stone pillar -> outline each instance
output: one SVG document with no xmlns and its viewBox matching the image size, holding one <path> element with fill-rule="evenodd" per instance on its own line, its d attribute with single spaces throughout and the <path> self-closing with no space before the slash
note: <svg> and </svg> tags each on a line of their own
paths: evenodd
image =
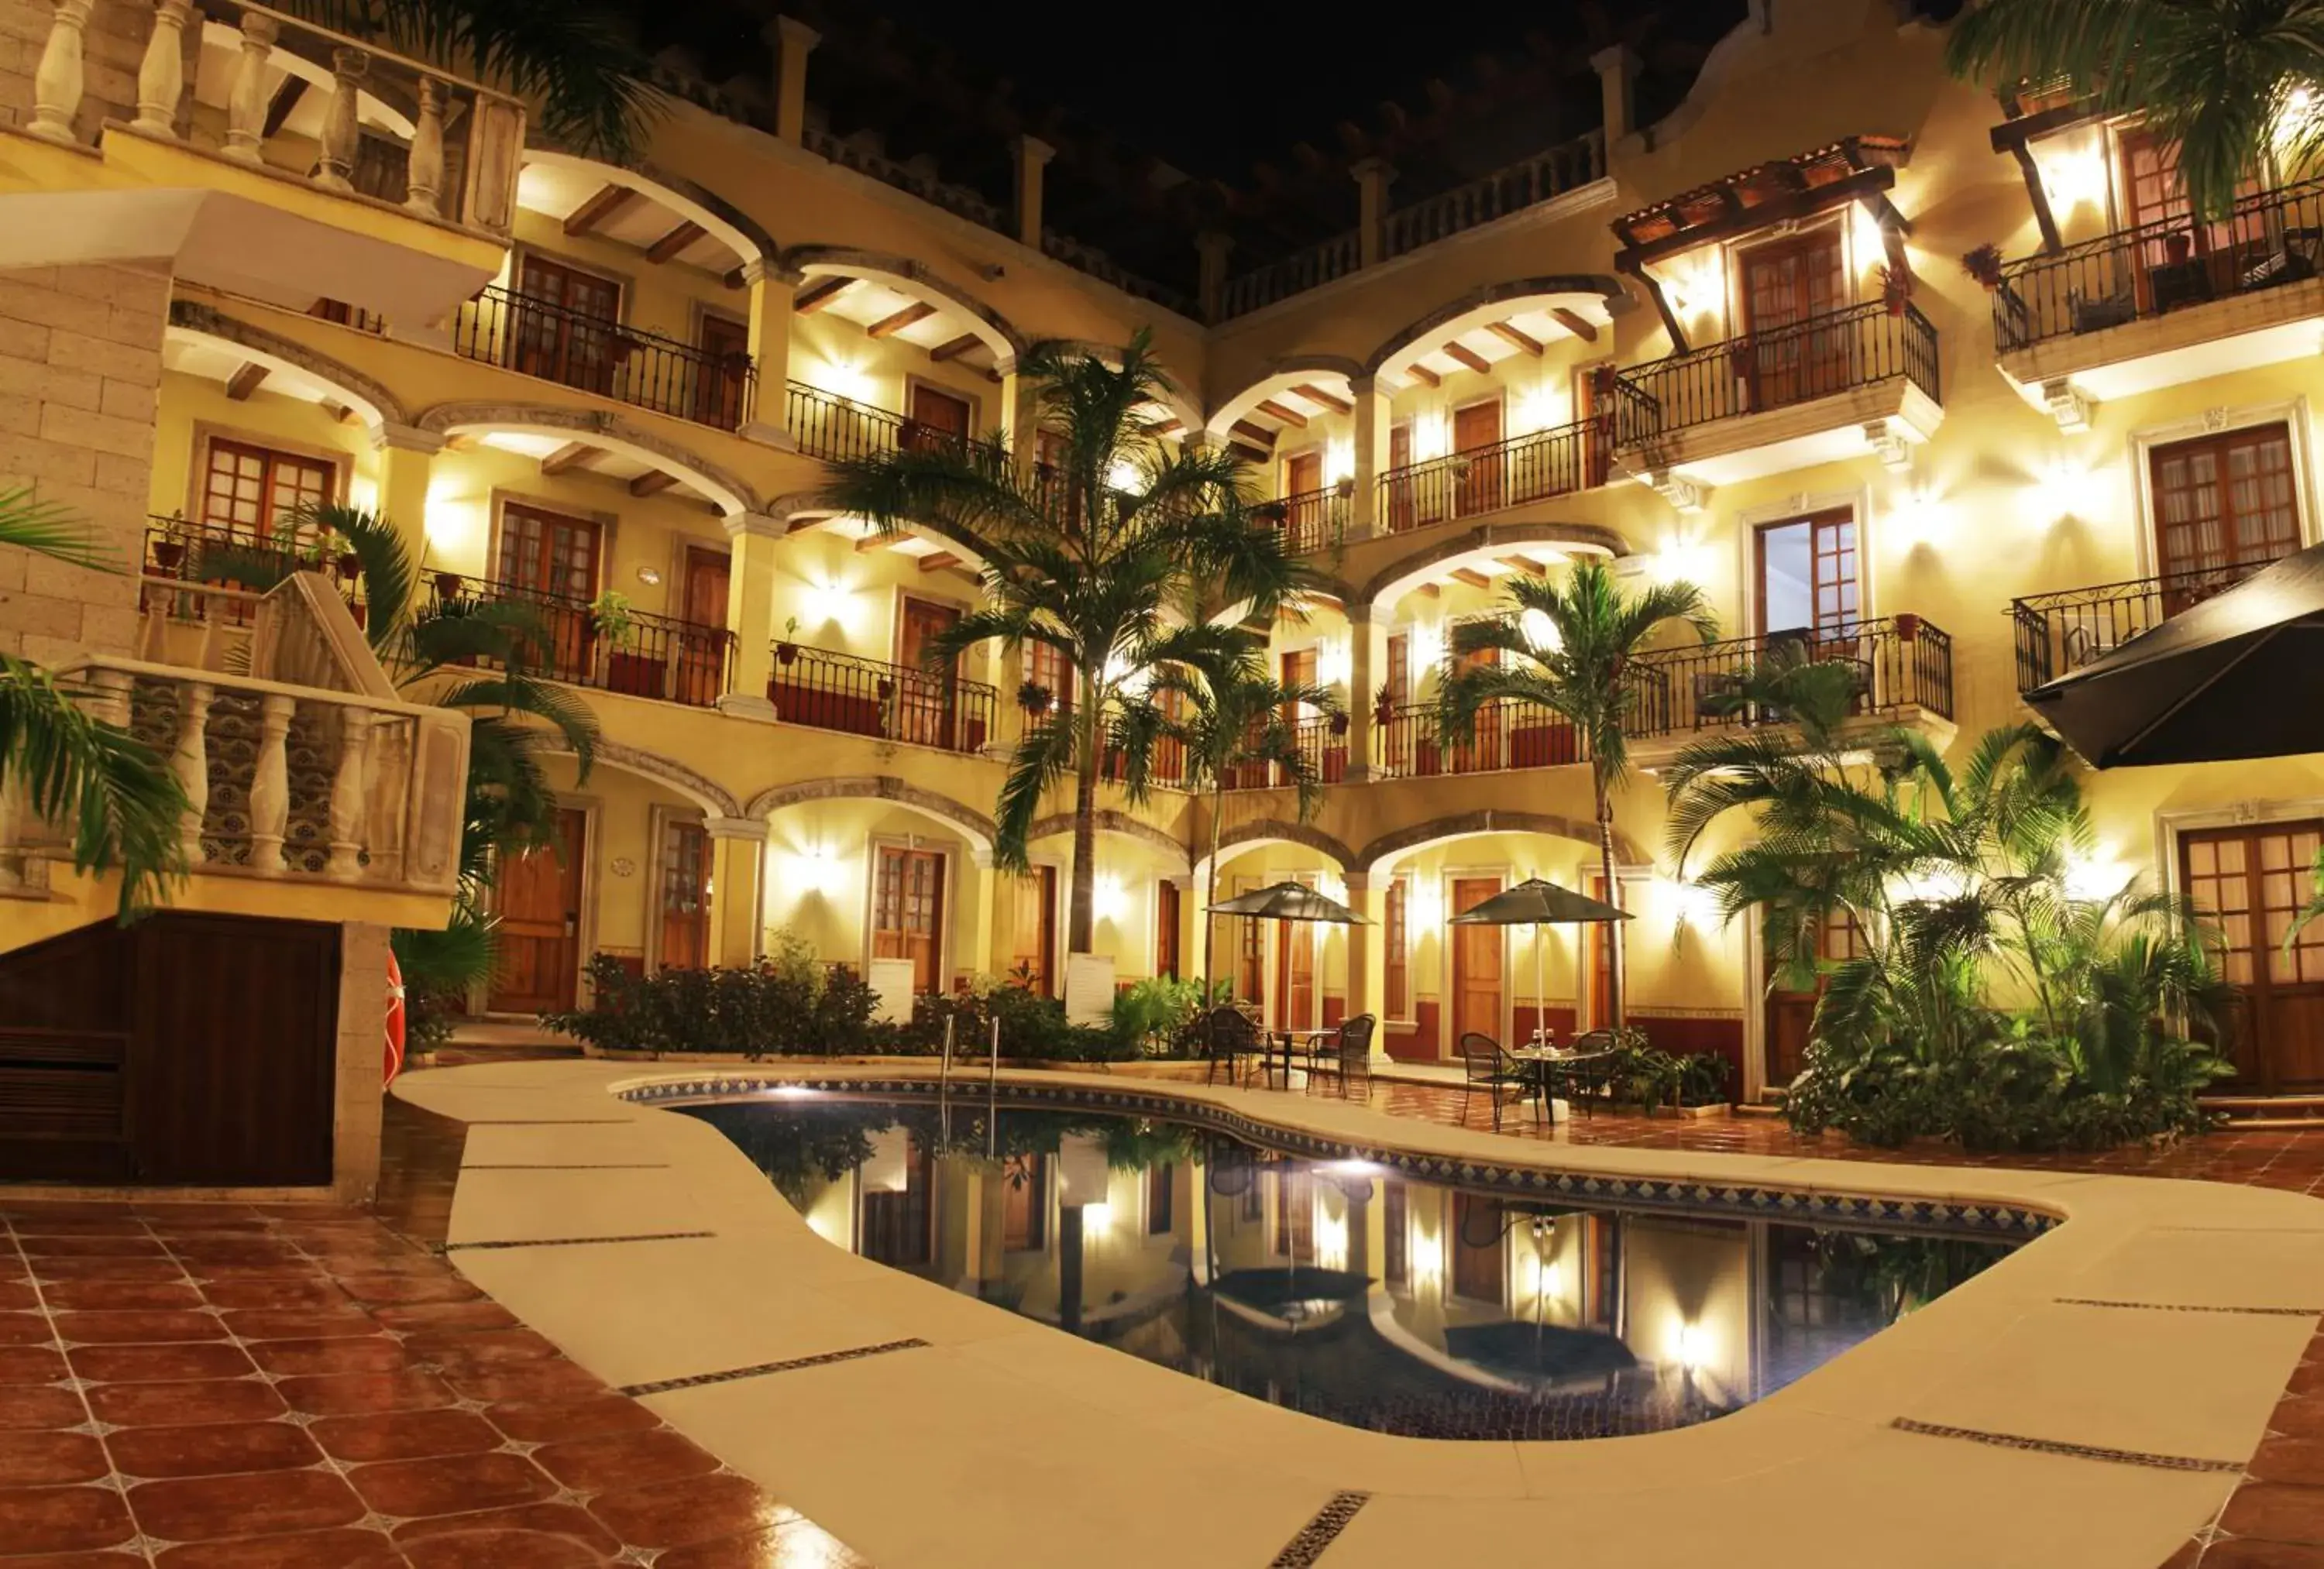
<svg viewBox="0 0 2324 1569">
<path fill-rule="evenodd" d="M 333 1185 L 337 1201 L 353 1205 L 368 1201 L 376 1187 L 380 1162 L 390 930 L 383 924 L 347 922 L 341 926 L 341 958 L 334 1082 Z"/>
<path fill-rule="evenodd" d="M 1635 123 L 1635 85 L 1642 65 L 1641 57 L 1626 44 L 1615 44 L 1592 55 L 1591 63 L 1600 79 L 1604 137 L 1607 156 L 1610 160 L 1616 142 L 1637 129 Z"/>
<path fill-rule="evenodd" d="M 951 974 L 964 971 L 972 975 L 998 973 L 993 946 L 997 923 L 996 913 L 1002 880 L 995 871 L 991 851 L 973 849 L 968 864 L 954 863 L 962 886 L 953 902 L 955 929 L 951 969 L 945 977 L 945 989 L 950 990 Z M 973 1050 L 973 1043 L 955 1042 L 963 1050 Z"/>
<path fill-rule="evenodd" d="M 1375 374 L 1351 379 L 1351 395 L 1355 407 L 1351 420 L 1355 488 L 1350 524 L 1351 538 L 1362 539 L 1387 534 L 1388 527 L 1380 501 L 1379 478 L 1386 470 L 1391 450 L 1390 427 L 1390 394 Z"/>
<path fill-rule="evenodd" d="M 998 436 L 1019 473 L 1028 473 L 1037 455 L 1038 443 L 1030 438 L 1030 426 L 1025 421 L 1022 405 L 1024 389 L 1015 355 L 999 358 L 994 368 L 1000 378 Z"/>
<path fill-rule="evenodd" d="M 807 104 L 807 78 L 808 57 L 820 41 L 820 32 L 788 14 L 776 16 L 773 26 L 776 58 L 776 134 L 780 141 L 798 147 L 803 141 Z"/>
<path fill-rule="evenodd" d="M 1387 201 L 1388 187 L 1396 175 L 1395 168 L 1383 159 L 1370 156 L 1353 164 L 1350 170 L 1359 183 L 1359 266 L 1370 268 L 1385 259 Z"/>
<path fill-rule="evenodd" d="M 1055 149 L 1041 139 L 1028 134 L 1019 134 L 1012 143 L 1013 198 L 1017 237 L 1022 244 L 1037 252 L 1042 251 L 1044 167 L 1055 155 Z"/>
<path fill-rule="evenodd" d="M 751 412 L 739 432 L 744 438 L 783 450 L 797 451 L 797 440 L 786 427 L 788 372 L 794 300 L 801 275 L 780 269 L 762 257 L 746 260 L 742 270 L 749 290 L 749 344 L 756 380 Z"/>
<path fill-rule="evenodd" d="M 1346 607 L 1349 638 L 1348 759 L 1344 777 L 1349 784 L 1367 782 L 1374 776 L 1376 748 L 1373 696 L 1386 666 L 1386 631 L 1375 605 L 1351 604 Z"/>
<path fill-rule="evenodd" d="M 416 569 L 427 567 L 426 506 L 434 455 L 443 449 L 444 436 L 407 425 L 383 424 L 371 431 L 376 463 L 377 514 L 394 528 Z"/>
<path fill-rule="evenodd" d="M 763 951 L 765 863 L 770 826 L 764 819 L 711 816 L 704 821 L 713 853 L 709 949 L 713 963 L 738 968 L 754 964 Z"/>
<path fill-rule="evenodd" d="M 1384 994 L 1385 892 L 1390 879 L 1385 874 L 1349 871 L 1343 876 L 1349 906 L 1368 923 L 1346 927 L 1347 1006 L 1349 1016 L 1370 1013 L 1376 1022 L 1370 1054 L 1376 1062 L 1386 1060 Z"/>
<path fill-rule="evenodd" d="M 718 699 L 717 707 L 724 712 L 771 720 L 779 717 L 767 692 L 773 667 L 773 611 L 778 552 L 786 529 L 782 520 L 763 514 L 742 513 L 723 519 L 731 542 L 730 588 L 725 625 L 736 637 L 735 665 L 731 691 Z"/>
<path fill-rule="evenodd" d="M 1195 236 L 1199 260 L 1199 278 L 1198 295 L 1200 308 L 1205 321 L 1219 320 L 1232 240 L 1229 234 L 1214 231 L 1204 231 Z"/>
</svg>

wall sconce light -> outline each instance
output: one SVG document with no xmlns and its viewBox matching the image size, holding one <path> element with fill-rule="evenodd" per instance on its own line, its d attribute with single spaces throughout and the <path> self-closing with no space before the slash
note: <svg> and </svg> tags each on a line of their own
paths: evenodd
<svg viewBox="0 0 2324 1569">
<path fill-rule="evenodd" d="M 659 586 L 662 581 L 662 573 L 655 567 L 641 565 L 636 569 L 635 576 L 641 584 L 649 586 Z"/>
<path fill-rule="evenodd" d="M 1127 909 L 1126 892 L 1121 879 L 1117 876 L 1107 874 L 1095 878 L 1093 890 L 1093 909 L 1099 919 L 1111 922 L 1119 921 Z"/>
</svg>

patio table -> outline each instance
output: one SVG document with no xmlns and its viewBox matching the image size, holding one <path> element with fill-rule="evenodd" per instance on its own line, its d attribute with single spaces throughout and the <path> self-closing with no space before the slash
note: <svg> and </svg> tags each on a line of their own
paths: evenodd
<svg viewBox="0 0 2324 1569">
<path fill-rule="evenodd" d="M 1605 1060 L 1614 1054 L 1609 1050 L 1581 1051 L 1550 1046 L 1526 1046 L 1509 1051 L 1508 1056 L 1525 1068 L 1529 1087 L 1538 1098 L 1545 1124 L 1554 1125 L 1552 1082 L 1557 1069 Z"/>
</svg>

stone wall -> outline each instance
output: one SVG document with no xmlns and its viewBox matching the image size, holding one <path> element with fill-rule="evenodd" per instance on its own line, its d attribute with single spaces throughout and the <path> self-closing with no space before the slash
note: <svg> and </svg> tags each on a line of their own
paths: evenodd
<svg viewBox="0 0 2324 1569">
<path fill-rule="evenodd" d="M 137 570 L 142 560 L 170 283 L 163 273 L 124 266 L 84 265 L 0 271 L 0 491 L 30 483 L 40 499 L 64 506 L 120 563 L 120 573 L 104 573 L 66 564 L 18 549 L 0 547 L 0 651 L 50 664 L 78 648 L 128 656 L 137 639 Z"/>
</svg>

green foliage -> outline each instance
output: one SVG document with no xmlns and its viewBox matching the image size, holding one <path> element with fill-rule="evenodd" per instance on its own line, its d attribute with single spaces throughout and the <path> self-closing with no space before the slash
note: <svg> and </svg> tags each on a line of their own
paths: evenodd
<svg viewBox="0 0 2324 1569">
<path fill-rule="evenodd" d="M 37 819 L 70 828 L 72 865 L 82 874 L 120 869 L 119 913 L 125 922 L 163 897 L 186 874 L 181 827 L 191 807 L 166 761 L 125 729 L 96 718 L 76 700 L 99 694 L 61 685 L 45 669 L 11 656 L 0 655 L 0 778 L 13 782 Z"/>
<path fill-rule="evenodd" d="M 1156 977 L 1141 978 L 1117 993 L 1112 1010 L 1112 1030 L 1117 1038 L 1133 1044 L 1147 1056 L 1194 1055 L 1185 1048 L 1191 1041 L 1205 1000 L 1205 987 L 1199 980 Z"/>
<path fill-rule="evenodd" d="M 1717 1105 L 1729 1100 L 1731 1071 L 1726 1058 L 1715 1053 L 1674 1054 L 1652 1046 L 1645 1032 L 1633 1027 L 1616 1031 L 1611 1060 L 1600 1070 L 1608 1097 L 1615 1103 L 1648 1108 Z"/>
<path fill-rule="evenodd" d="M 404 986 L 407 1046 L 413 1050 L 430 1050 L 449 1037 L 460 1001 L 490 979 L 495 964 L 496 950 L 493 920 L 465 902 L 456 904 L 450 922 L 444 930 L 397 929 L 390 938 Z"/>
</svg>

